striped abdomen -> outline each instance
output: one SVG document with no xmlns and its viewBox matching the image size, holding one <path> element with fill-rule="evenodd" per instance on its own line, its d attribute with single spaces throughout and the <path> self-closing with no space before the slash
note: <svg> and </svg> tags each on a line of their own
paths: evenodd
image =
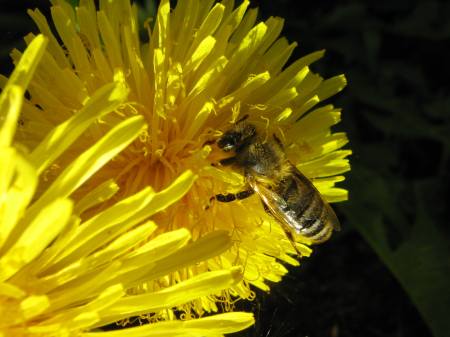
<svg viewBox="0 0 450 337">
<path fill-rule="evenodd" d="M 310 181 L 293 166 L 293 174 L 285 177 L 281 184 L 273 191 L 278 194 L 285 203 L 281 208 L 284 214 L 283 219 L 286 225 L 290 227 L 295 234 L 308 238 L 313 243 L 320 243 L 326 241 L 331 236 L 333 229 L 339 229 L 339 222 L 334 212 L 331 208 L 322 198 L 320 194 Z"/>
</svg>

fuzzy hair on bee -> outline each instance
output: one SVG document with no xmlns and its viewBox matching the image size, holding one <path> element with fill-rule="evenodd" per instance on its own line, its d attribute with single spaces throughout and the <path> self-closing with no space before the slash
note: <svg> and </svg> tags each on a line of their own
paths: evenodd
<svg viewBox="0 0 450 337">
<path fill-rule="evenodd" d="M 256 193 L 260 198 L 265 210 L 279 222 L 296 251 L 300 255 L 295 243 L 300 235 L 305 241 L 311 244 L 321 243 L 329 239 L 333 231 L 340 228 L 339 222 L 333 210 L 322 197 L 311 181 L 300 172 L 286 157 L 282 142 L 274 135 L 270 137 L 262 137 L 258 132 L 256 126 L 248 121 L 248 114 L 238 121 L 217 140 L 217 146 L 225 152 L 229 152 L 234 155 L 220 161 L 221 165 L 230 166 L 242 172 L 245 178 L 245 189 L 238 193 L 218 194 L 213 198 L 220 202 L 228 202 L 247 198 Z"/>
</svg>

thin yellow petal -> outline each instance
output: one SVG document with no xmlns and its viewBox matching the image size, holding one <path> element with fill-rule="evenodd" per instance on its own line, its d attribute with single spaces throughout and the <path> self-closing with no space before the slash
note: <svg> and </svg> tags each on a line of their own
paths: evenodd
<svg viewBox="0 0 450 337">
<path fill-rule="evenodd" d="M 18 63 L 5 86 L 0 98 L 0 146 L 6 146 L 10 144 L 15 131 L 17 121 L 22 103 L 22 96 L 32 77 L 38 64 L 44 53 L 47 43 L 47 39 L 42 35 L 38 35 L 30 44 Z"/>
<path fill-rule="evenodd" d="M 312 138 L 318 134 L 325 129 L 329 129 L 333 125 L 339 122 L 341 117 L 341 109 L 336 109 L 331 105 L 326 105 L 326 106 L 316 109 L 312 111 L 291 127 L 286 133 L 286 137 L 293 139 L 300 137 L 304 139 Z"/>
<path fill-rule="evenodd" d="M 122 255 L 126 254 L 129 250 L 134 248 L 139 244 L 146 241 L 147 239 L 156 228 L 155 224 L 151 222 L 138 227 L 120 236 L 115 240 L 106 246 L 101 248 L 94 253 L 90 255 L 81 256 L 79 260 L 70 264 L 66 267 L 55 273 L 41 277 L 33 286 L 43 292 L 47 292 L 89 272 L 91 270 L 107 264 Z"/>
<path fill-rule="evenodd" d="M 0 98 L 0 147 L 6 147 L 10 145 L 16 130 L 17 123 L 22 105 L 24 89 L 16 85 L 8 85 L 2 92 Z"/>
<path fill-rule="evenodd" d="M 147 207 L 148 203 L 155 196 L 153 191 L 149 186 L 138 193 L 119 202 L 85 222 L 73 233 L 71 239 L 65 244 L 69 247 L 59 254 L 55 261 L 53 261 L 52 267 L 48 272 L 50 273 L 92 252 L 128 229 L 123 223 L 131 216 L 134 217 L 137 210 Z"/>
<path fill-rule="evenodd" d="M 1 283 L 0 284 L 0 296 L 18 299 L 20 299 L 26 296 L 26 292 L 12 284 L 3 282 Z"/>
<path fill-rule="evenodd" d="M 38 183 L 35 170 L 25 159 L 14 150 L 10 148 L 0 149 L 0 159 L 3 164 L 0 170 L 2 174 L 0 182 L 1 191 L 0 204 L 0 222 L 1 226 L 0 237 L 0 254 L 5 252 L 3 246 L 10 235 L 16 224 L 23 215 L 24 211 L 28 205 L 32 198 Z"/>
<path fill-rule="evenodd" d="M 49 41 L 48 49 L 50 53 L 54 56 L 56 61 L 59 66 L 64 67 L 71 67 L 66 56 L 63 49 L 51 31 L 49 25 L 45 16 L 37 9 L 33 10 L 28 10 L 27 12 L 36 24 L 41 32 Z"/>
<path fill-rule="evenodd" d="M 216 3 L 212 9 L 209 12 L 206 18 L 205 18 L 195 34 L 194 40 L 193 40 L 187 55 L 192 55 L 195 49 L 197 49 L 199 44 L 206 38 L 214 33 L 220 24 L 223 17 L 224 11 L 224 7 L 221 3 Z"/>
<path fill-rule="evenodd" d="M 159 260 L 168 256 L 174 252 L 178 249 L 185 246 L 191 238 L 191 234 L 186 229 L 182 228 L 183 229 L 176 230 L 161 234 L 154 238 L 149 242 L 140 247 L 133 252 L 129 256 L 129 260 L 144 253 L 151 252 L 148 256 L 151 260 Z"/>
<path fill-rule="evenodd" d="M 98 186 L 80 199 L 75 206 L 74 211 L 75 214 L 81 214 L 85 211 L 109 199 L 118 192 L 119 186 L 111 178 Z"/>
<path fill-rule="evenodd" d="M 113 281 L 127 284 L 135 286 L 141 283 L 159 277 L 160 273 L 155 274 L 155 269 L 168 268 L 172 271 L 178 270 L 184 266 L 183 260 L 177 260 L 177 252 L 187 248 L 189 251 L 193 244 L 186 245 L 191 237 L 190 233 L 183 228 L 178 230 L 169 232 L 161 235 L 150 241 L 139 250 L 123 260 L 120 272 Z M 140 268 L 144 262 L 149 265 L 147 269 Z M 149 262 L 152 262 L 151 267 Z"/>
<path fill-rule="evenodd" d="M 8 85 L 17 85 L 23 88 L 27 87 L 35 71 L 37 66 L 43 55 L 45 51 L 46 46 L 48 42 L 46 38 L 42 35 L 37 35 L 32 41 L 29 45 L 19 61 L 9 79 Z"/>
<path fill-rule="evenodd" d="M 222 334 L 235 332 L 246 328 L 254 324 L 254 319 L 252 314 L 239 312 L 221 314 L 195 320 L 181 321 L 161 322 L 128 329 L 126 331 L 127 337 L 142 337 L 146 336 L 171 337 L 177 337 L 212 336 L 216 337 Z M 85 333 L 80 334 L 83 337 L 109 337 L 121 336 L 125 333 L 120 330 L 115 331 L 108 331 Z"/>
<path fill-rule="evenodd" d="M 120 83 L 110 83 L 97 90 L 82 109 L 71 118 L 59 125 L 47 135 L 47 136 L 31 154 L 30 159 L 35 165 L 40 173 L 44 170 L 62 153 L 94 122 L 99 118 L 117 109 L 127 96 L 128 91 L 124 84 Z"/>
<path fill-rule="evenodd" d="M 28 297 L 21 302 L 20 307 L 22 311 L 22 313 L 25 319 L 29 319 L 38 315 L 45 311 L 50 305 L 49 302 L 48 297 L 43 295 L 38 295 L 36 296 L 32 296 Z"/>
<path fill-rule="evenodd" d="M 331 203 L 340 202 L 348 200 L 348 196 L 349 192 L 345 189 L 341 188 L 333 187 L 332 188 L 328 188 L 321 191 L 321 192 L 325 199 L 326 200 Z"/>
<path fill-rule="evenodd" d="M 339 92 L 346 86 L 347 82 L 347 81 L 344 75 L 340 75 L 333 77 L 326 80 L 322 83 L 317 92 L 318 97 L 319 96 L 321 101 L 322 101 Z"/>
<path fill-rule="evenodd" d="M 98 25 L 101 36 L 103 40 L 106 51 L 111 68 L 120 67 L 123 63 L 120 45 L 108 19 L 104 12 L 105 11 L 100 11 L 98 15 Z"/>
<path fill-rule="evenodd" d="M 184 70 L 184 74 L 188 74 L 191 71 L 195 71 L 214 48 L 216 41 L 216 39 L 211 36 L 207 36 L 203 41 L 201 41 L 197 48 L 190 57 L 185 64 L 183 68 Z"/>
<path fill-rule="evenodd" d="M 228 231 L 215 231 L 205 235 L 191 244 L 179 250 L 172 255 L 160 260 L 151 273 L 152 277 L 155 277 L 164 275 L 171 271 L 176 270 L 186 265 L 194 263 L 197 261 L 206 259 L 212 256 L 211 252 L 226 251 L 231 245 L 230 237 Z"/>
<path fill-rule="evenodd" d="M 250 8 L 245 12 L 244 16 L 238 26 L 236 30 L 232 36 L 230 40 L 233 44 L 239 44 L 245 37 L 251 29 L 255 24 L 257 17 L 258 12 L 258 8 Z"/>
<path fill-rule="evenodd" d="M 241 66 L 242 62 L 245 62 L 250 59 L 253 55 L 260 47 L 267 30 L 267 26 L 263 23 L 260 23 L 250 30 L 250 31 L 243 40 L 227 65 L 225 70 L 227 73 L 226 83 L 224 83 L 224 89 L 229 88 L 231 83 L 240 75 Z"/>
<path fill-rule="evenodd" d="M 348 159 L 344 159 L 352 153 L 350 150 L 339 150 L 326 154 L 322 156 L 317 159 L 304 163 L 297 165 L 297 168 L 304 174 L 309 177 L 326 177 L 340 174 L 350 170 L 350 167 Z"/>
<path fill-rule="evenodd" d="M 156 194 L 147 207 L 136 214 L 136 218 L 146 218 L 166 208 L 170 205 L 177 201 L 181 198 L 189 191 L 197 177 L 192 171 L 184 171 L 180 176 L 175 179 L 171 185 L 162 191 Z"/>
<path fill-rule="evenodd" d="M 139 134 L 145 126 L 142 116 L 135 116 L 123 121 L 112 129 L 106 135 L 87 151 L 82 154 L 63 171 L 34 206 L 42 204 L 58 196 L 65 196 L 71 193 L 106 163 L 118 153 L 132 142 Z"/>
<path fill-rule="evenodd" d="M 242 278 L 241 269 L 235 267 L 235 269 L 204 273 L 182 282 L 176 285 L 160 291 L 147 294 L 133 296 L 122 299 L 109 308 L 101 312 L 102 320 L 97 324 L 98 326 L 105 325 L 124 318 L 158 311 L 176 306 L 215 292 L 233 285 Z"/>
<path fill-rule="evenodd" d="M 125 294 L 122 284 L 116 284 L 105 289 L 95 298 L 84 306 L 80 306 L 68 309 L 61 313 L 39 323 L 33 331 L 37 332 L 50 331 L 53 324 L 57 322 L 66 321 L 70 322 L 67 327 L 73 330 L 83 330 L 89 327 L 92 327 L 100 321 L 99 311 L 112 305 L 125 295 Z"/>
<path fill-rule="evenodd" d="M 0 280 L 3 281 L 7 279 L 17 272 L 21 268 L 32 260 L 41 253 L 44 248 L 57 236 L 67 223 L 71 214 L 72 206 L 72 202 L 67 199 L 57 199 L 46 207 L 35 217 L 31 223 L 20 236 L 18 240 L 13 245 L 0 259 Z"/>
</svg>

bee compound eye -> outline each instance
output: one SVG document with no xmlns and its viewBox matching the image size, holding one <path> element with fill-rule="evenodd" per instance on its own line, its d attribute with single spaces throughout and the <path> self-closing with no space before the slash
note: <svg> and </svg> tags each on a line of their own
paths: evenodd
<svg viewBox="0 0 450 337">
<path fill-rule="evenodd" d="M 218 147 L 222 149 L 226 146 L 226 142 L 224 138 L 222 138 L 224 137 L 220 138 L 217 142 Z"/>
<path fill-rule="evenodd" d="M 232 134 L 227 134 L 223 136 L 223 137 L 219 139 L 217 143 L 219 148 L 223 149 L 225 151 L 229 151 L 233 149 L 235 147 L 236 143 L 236 136 Z"/>
</svg>

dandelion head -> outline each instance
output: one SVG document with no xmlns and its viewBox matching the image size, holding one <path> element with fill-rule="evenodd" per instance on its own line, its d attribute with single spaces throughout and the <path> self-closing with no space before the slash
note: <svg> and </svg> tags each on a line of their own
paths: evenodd
<svg viewBox="0 0 450 337">
<path fill-rule="evenodd" d="M 231 247 L 230 235 L 225 231 L 212 232 L 194 242 L 188 230 L 182 228 L 148 238 L 158 227 L 150 218 L 155 213 L 179 199 L 186 193 L 195 178 L 192 172 L 186 171 L 160 192 L 156 192 L 148 186 L 120 200 L 99 206 L 118 192 L 118 186 L 111 180 L 103 182 L 80 200 L 72 199 L 70 195 L 93 174 L 137 138 L 146 125 L 141 115 L 122 120 L 96 142 L 85 148 L 85 152 L 62 169 L 49 186 L 38 191 L 38 186 L 43 180 L 43 169 L 70 147 L 70 142 L 63 141 L 77 133 L 77 125 L 71 119 L 55 126 L 29 154 L 14 140 L 20 112 L 29 108 L 22 98 L 39 62 L 43 57 L 47 39 L 40 35 L 31 41 L 10 78 L 2 83 L 3 89 L 0 95 L 0 220 L 0 336 L 92 336 L 129 333 L 136 337 L 154 334 L 161 336 L 191 336 L 196 333 L 205 336 L 216 336 L 241 330 L 253 324 L 252 315 L 238 312 L 215 315 L 187 322 L 174 319 L 170 309 L 200 297 L 211 296 L 238 283 L 242 278 L 241 268 L 237 267 L 201 273 L 163 289 L 153 289 L 144 294 L 135 294 L 132 290 L 141 284 L 150 284 L 153 280 L 166 277 L 175 271 L 216 256 Z M 103 87 L 86 102 L 85 108 L 95 106 L 106 114 L 117 108 L 127 98 L 127 91 L 120 81 Z M 121 320 L 126 322 L 131 316 L 148 315 L 166 321 L 133 328 L 126 331 L 102 332 L 96 328 Z M 86 115 L 82 109 L 73 113 L 81 124 Z M 95 206 L 98 211 L 90 216 L 83 213 Z"/>
<path fill-rule="evenodd" d="M 73 158 L 85 155 L 85 149 L 100 139 L 115 125 L 131 118 L 141 118 L 147 126 L 139 131 L 139 136 L 92 175 L 71 197 L 82 202 L 86 195 L 95 195 L 98 184 L 113 179 L 120 188 L 108 202 L 133 195 L 148 186 L 161 194 L 160 209 L 151 217 L 158 225 L 152 236 L 173 230 L 188 229 L 194 239 L 201 239 L 216 230 L 224 230 L 231 236 L 233 244 L 219 256 L 182 269 L 145 287 L 141 291 L 169 286 L 204 271 L 243 266 L 243 280 L 222 293 L 189 304 L 197 312 L 217 310 L 218 303 L 226 309 L 231 309 L 234 298 L 252 298 L 251 285 L 268 291 L 267 281 L 278 282 L 287 271 L 283 264 L 299 265 L 294 249 L 279 224 L 265 212 L 257 196 L 226 204 L 210 201 L 215 194 L 241 191 L 244 183 L 242 172 L 216 165 L 225 155 L 214 143 L 220 136 L 244 115 L 264 134 L 276 134 L 284 145 L 287 157 L 306 176 L 310 179 L 329 203 L 347 199 L 347 191 L 334 185 L 345 178 L 341 174 L 349 169 L 347 157 L 351 151 L 340 149 L 348 142 L 345 133 L 332 133 L 330 128 L 340 120 L 340 110 L 329 104 L 319 104 L 341 90 L 347 82 L 342 74 L 326 80 L 311 71 L 310 65 L 322 57 L 323 51 L 311 53 L 287 65 L 287 61 L 296 45 L 279 36 L 284 22 L 281 18 L 271 17 L 263 22 L 257 22 L 257 8 L 248 9 L 249 1 L 244 1 L 236 8 L 233 1 L 179 0 L 172 10 L 168 0 L 161 1 L 156 16 L 139 27 L 137 7 L 126 1 L 101 1 L 98 9 L 91 0 L 82 0 L 76 9 L 61 0 L 55 0 L 51 9 L 55 32 L 38 9 L 28 11 L 39 29 L 49 40 L 48 48 L 29 85 L 30 99 L 22 116 L 18 137 L 27 148 L 34 148 L 55 126 L 67 120 L 77 126 L 63 141 L 71 144 L 70 149 L 56 158 L 37 167 L 46 179 L 40 188 L 50 185 Z M 100 105 L 88 104 L 105 86 L 118 81 L 128 92 L 127 97 L 108 114 Z M 187 170 L 195 175 L 183 196 L 176 200 L 166 191 L 174 180 Z M 306 257 L 312 251 L 306 243 L 299 242 L 296 248 Z M 99 208 L 93 207 L 80 216 L 88 217 L 98 212 Z M 84 117 L 73 114 L 80 109 L 85 112 Z M 14 52 L 12 57 L 17 61 L 21 54 Z"/>
</svg>

